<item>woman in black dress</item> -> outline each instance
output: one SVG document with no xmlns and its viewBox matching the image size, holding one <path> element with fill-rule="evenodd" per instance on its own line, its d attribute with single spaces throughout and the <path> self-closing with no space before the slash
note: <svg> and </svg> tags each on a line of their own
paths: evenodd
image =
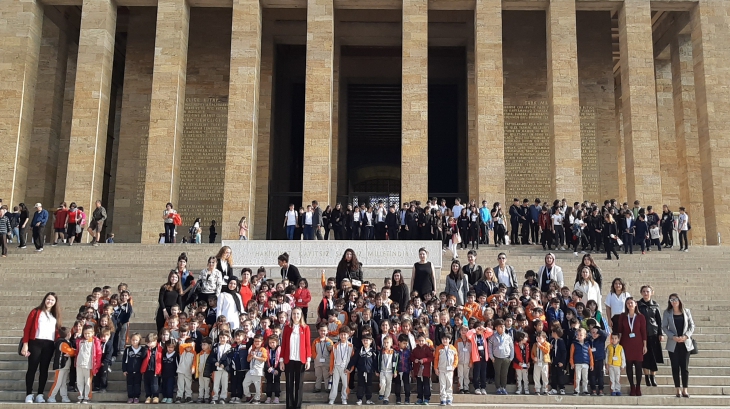
<svg viewBox="0 0 730 409">
<path fill-rule="evenodd" d="M 158 299 L 158 309 L 156 319 L 156 324 L 158 333 L 163 328 L 171 310 L 171 307 L 175 305 L 182 307 L 182 288 L 179 276 L 177 272 L 173 270 L 168 275 L 167 281 L 160 289 Z"/>
<path fill-rule="evenodd" d="M 343 211 L 341 203 L 337 203 L 335 207 L 332 211 L 331 217 L 332 229 L 334 230 L 334 234 L 335 240 L 344 240 L 344 229 L 345 215 Z"/>
<path fill-rule="evenodd" d="M 423 298 L 424 294 L 429 293 L 434 293 L 435 289 L 436 276 L 434 268 L 431 262 L 427 261 L 428 255 L 428 251 L 424 248 L 419 248 L 419 262 L 415 263 L 412 270 L 411 287 L 414 291 L 417 291 L 419 297 Z"/>
<path fill-rule="evenodd" d="M 652 299 L 653 293 L 653 289 L 650 285 L 645 285 L 641 287 L 642 298 L 638 301 L 637 306 L 640 313 L 645 317 L 647 329 L 647 351 L 644 355 L 642 367 L 643 369 L 646 386 L 657 386 L 655 376 L 658 369 L 658 364 L 664 364 L 661 343 L 664 339 L 662 328 L 662 315 L 658 303 Z"/>
<path fill-rule="evenodd" d="M 463 208 L 460 215 L 458 215 L 457 224 L 458 230 L 461 237 L 461 242 L 459 247 L 465 249 L 467 248 L 468 241 L 469 235 L 468 237 L 469 225 L 470 221 L 467 213 L 467 209 Z"/>
<path fill-rule="evenodd" d="M 329 237 L 330 231 L 332 227 L 332 206 L 328 205 L 322 214 L 322 218 L 323 226 L 325 230 L 324 240 L 329 240 Z"/>
<path fill-rule="evenodd" d="M 336 284 L 337 290 L 341 290 L 341 283 L 344 278 L 348 278 L 352 284 L 352 287 L 359 290 L 359 288 L 362 284 L 363 276 L 362 267 L 362 263 L 359 262 L 356 255 L 352 249 L 348 248 L 345 251 L 341 259 L 338 264 L 336 272 Z"/>
<path fill-rule="evenodd" d="M 407 285 L 405 283 L 400 269 L 395 269 L 392 275 L 391 294 L 389 298 L 399 306 L 399 311 L 405 311 L 406 308 L 410 299 L 410 293 Z"/>
</svg>

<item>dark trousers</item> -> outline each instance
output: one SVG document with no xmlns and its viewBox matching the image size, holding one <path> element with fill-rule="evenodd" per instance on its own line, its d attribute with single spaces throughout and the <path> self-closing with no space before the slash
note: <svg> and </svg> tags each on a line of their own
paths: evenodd
<svg viewBox="0 0 730 409">
<path fill-rule="evenodd" d="M 539 242 L 539 223 L 535 222 L 531 222 L 530 227 L 531 240 L 533 244 L 535 244 Z"/>
<path fill-rule="evenodd" d="M 44 247 L 43 226 L 33 226 L 32 229 L 32 235 L 34 243 L 36 249 L 41 249 Z"/>
<path fill-rule="evenodd" d="M 141 394 L 142 372 L 137 372 L 135 373 L 128 373 L 126 377 L 127 385 L 127 390 L 128 398 L 132 399 L 133 398 L 139 398 Z"/>
<path fill-rule="evenodd" d="M 482 235 L 481 239 L 483 244 L 489 245 L 489 227 L 487 223 L 485 223 L 480 225 L 481 235 Z"/>
<path fill-rule="evenodd" d="M 303 239 L 306 240 L 314 240 L 314 233 L 312 225 L 305 225 L 303 231 Z"/>
<path fill-rule="evenodd" d="M 607 259 L 611 259 L 611 253 L 613 253 L 616 257 L 618 260 L 618 255 L 614 247 L 614 240 L 609 237 L 605 237 L 604 240 L 604 247 L 607 255 Z"/>
<path fill-rule="evenodd" d="M 519 222 L 517 221 L 512 221 L 511 223 L 510 238 L 510 243 L 514 245 L 519 243 Z"/>
<path fill-rule="evenodd" d="M 673 231 L 671 227 L 662 227 L 662 236 L 663 234 L 662 244 L 666 246 L 673 246 L 673 238 L 672 231 Z"/>
<path fill-rule="evenodd" d="M 374 373 L 367 373 L 359 371 L 357 373 L 357 391 L 356 395 L 358 400 L 362 400 L 364 396 L 367 400 L 371 400 L 372 396 L 372 392 L 371 388 L 372 382 L 372 378 L 374 378 Z"/>
<path fill-rule="evenodd" d="M 430 377 L 416 377 L 416 387 L 417 399 L 422 400 L 430 400 L 431 396 L 431 381 Z"/>
<path fill-rule="evenodd" d="M 401 390 L 403 389 L 406 401 L 410 399 L 411 390 L 410 379 L 410 371 L 405 373 L 399 373 L 393 376 L 393 390 L 395 394 L 397 403 L 401 403 Z"/>
<path fill-rule="evenodd" d="M 36 372 L 39 371 L 38 394 L 43 394 L 47 382 L 49 366 L 54 356 L 54 342 L 49 340 L 30 340 L 28 343 L 28 350 L 31 354 L 28 358 L 28 368 L 26 374 L 26 395 L 32 394 L 32 389 Z"/>
<path fill-rule="evenodd" d="M 322 235 L 321 229 L 320 227 L 322 226 L 317 226 L 315 225 L 313 226 L 316 239 L 317 240 L 321 240 L 325 239 Z"/>
<path fill-rule="evenodd" d="M 2 256 L 6 256 L 8 247 L 7 246 L 7 235 L 3 234 L 1 235 L 0 236 L 0 245 L 2 248 Z"/>
<path fill-rule="evenodd" d="M 373 238 L 373 226 L 364 226 L 364 231 L 362 239 L 367 240 L 372 240 Z"/>
<path fill-rule="evenodd" d="M 288 225 L 287 224 L 286 229 L 287 240 L 293 240 L 294 238 L 294 234 L 296 227 L 295 225 Z"/>
<path fill-rule="evenodd" d="M 624 232 L 623 234 L 624 246 L 624 250 L 625 254 L 629 253 L 633 254 L 634 238 L 633 234 Z"/>
<path fill-rule="evenodd" d="M 173 375 L 172 377 L 162 377 L 162 392 L 163 398 L 174 398 L 174 390 L 176 383 L 176 379 Z"/>
<path fill-rule="evenodd" d="M 631 387 L 633 387 L 636 385 L 640 386 L 641 384 L 642 371 L 643 361 L 639 360 L 627 360 L 626 366 L 626 370 L 627 378 Z M 634 382 L 634 367 L 636 370 L 636 382 Z"/>
<path fill-rule="evenodd" d="M 292 360 L 285 366 L 286 382 L 286 409 L 300 409 L 302 404 L 303 390 L 303 376 L 305 365 L 304 363 Z"/>
<path fill-rule="evenodd" d="M 688 384 L 689 373 L 688 368 L 690 355 L 684 343 L 677 343 L 674 352 L 668 352 L 671 364 L 672 374 L 675 387 L 680 387 L 680 375 L 681 377 L 681 383 L 682 387 L 687 388 Z"/>
<path fill-rule="evenodd" d="M 352 229 L 351 240 L 356 240 L 360 239 L 360 227 L 359 223 L 354 223 Z"/>
<path fill-rule="evenodd" d="M 589 370 L 589 383 L 591 391 L 602 391 L 604 388 L 604 376 L 603 372 L 604 366 L 604 360 L 594 360 L 594 365 L 593 370 Z"/>
<path fill-rule="evenodd" d="M 387 230 L 388 232 L 388 239 L 391 240 L 398 240 L 398 226 L 391 227 L 389 226 Z"/>
<path fill-rule="evenodd" d="M 564 244 L 565 240 L 565 234 L 564 227 L 561 225 L 554 225 L 554 235 L 555 239 L 556 247 L 560 247 Z"/>
<path fill-rule="evenodd" d="M 243 388 L 242 384 L 247 371 L 231 371 L 230 378 L 229 376 L 230 382 L 230 386 L 229 390 L 231 394 L 231 398 L 243 398 Z"/>
<path fill-rule="evenodd" d="M 459 228 L 459 233 L 461 237 L 462 242 L 460 243 L 458 247 L 466 249 L 467 248 L 468 240 L 468 228 L 464 227 L 465 228 Z"/>
<path fill-rule="evenodd" d="M 494 228 L 495 239 L 494 237 L 495 244 L 506 244 L 505 237 L 505 229 L 504 225 L 496 224 Z"/>
<path fill-rule="evenodd" d="M 528 244 L 530 240 L 531 231 L 530 230 L 530 221 L 525 221 L 521 222 L 521 242 L 524 246 L 524 244 Z"/>
<path fill-rule="evenodd" d="M 683 230 L 679 232 L 679 243 L 680 249 L 687 249 L 688 245 L 687 230 Z"/>
<path fill-rule="evenodd" d="M 486 389 L 487 381 L 487 360 L 481 360 L 473 363 L 473 384 L 475 389 Z"/>
<path fill-rule="evenodd" d="M 551 389 L 559 390 L 566 388 L 562 381 L 564 373 L 564 369 L 556 365 L 552 365 L 550 372 L 550 381 Z M 602 376 L 602 371 L 601 375 Z"/>
<path fill-rule="evenodd" d="M 94 384 L 95 388 L 102 389 L 106 389 L 108 384 L 108 380 L 109 366 L 108 364 L 102 364 L 101 368 L 97 374 L 94 378 Z"/>
<path fill-rule="evenodd" d="M 590 246 L 591 250 L 595 250 L 598 251 L 600 250 L 601 240 L 600 234 L 594 230 L 592 230 L 589 234 L 590 242 Z"/>
<path fill-rule="evenodd" d="M 554 240 L 553 236 L 553 232 L 550 230 L 543 230 L 540 242 L 545 250 L 546 246 L 548 249 L 552 249 L 553 242 Z"/>
<path fill-rule="evenodd" d="M 19 247 L 25 247 L 26 245 L 26 229 L 28 228 L 19 227 Z"/>
<path fill-rule="evenodd" d="M 145 371 L 143 378 L 146 397 L 153 398 L 159 397 L 159 377 L 155 376 L 153 371 Z"/>
<path fill-rule="evenodd" d="M 377 222 L 375 226 L 375 239 L 380 240 L 384 240 L 385 238 L 385 231 L 386 231 L 384 222 Z"/>
<path fill-rule="evenodd" d="M 164 223 L 165 235 L 165 243 L 174 243 L 174 235 L 175 227 L 174 223 Z"/>
<path fill-rule="evenodd" d="M 280 381 L 281 375 L 278 368 L 276 368 L 277 374 L 269 373 L 271 372 L 266 372 L 265 376 L 266 382 L 266 388 L 265 392 L 267 397 L 271 397 L 274 396 L 278 398 L 281 394 Z"/>
</svg>

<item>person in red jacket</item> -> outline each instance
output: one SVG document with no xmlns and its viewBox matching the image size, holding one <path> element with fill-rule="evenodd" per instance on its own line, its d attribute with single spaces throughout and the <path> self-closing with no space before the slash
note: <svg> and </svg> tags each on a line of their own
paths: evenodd
<svg viewBox="0 0 730 409">
<path fill-rule="evenodd" d="M 412 375 L 417 379 L 417 405 L 424 404 L 428 404 L 431 397 L 431 364 L 434 358 L 434 350 L 427 343 L 425 334 L 420 333 L 417 338 L 418 346 L 411 352 L 410 359 L 413 365 Z"/>
<path fill-rule="evenodd" d="M 249 268 L 243 268 L 241 272 L 241 276 L 240 289 L 239 293 L 243 304 L 243 307 L 246 308 L 253 297 L 253 293 L 251 280 L 252 270 Z"/>
<path fill-rule="evenodd" d="M 303 392 L 303 372 L 309 369 L 312 355 L 310 342 L 311 340 L 309 327 L 304 320 L 301 308 L 294 308 L 291 313 L 291 321 L 285 326 L 282 338 L 281 352 L 279 361 L 281 371 L 285 371 L 286 377 L 286 409 L 301 409 Z"/>
<path fill-rule="evenodd" d="M 38 393 L 35 399 L 36 403 L 44 403 L 43 392 L 47 383 L 48 369 L 54 355 L 54 342 L 57 337 L 57 332 L 60 325 L 60 310 L 56 293 L 48 292 L 39 306 L 32 310 L 27 318 L 23 333 L 21 355 L 28 358 L 28 369 L 26 375 L 26 403 L 33 403 L 34 399 L 32 391 L 36 371 L 39 371 Z"/>
<path fill-rule="evenodd" d="M 89 401 L 92 396 L 92 379 L 98 372 L 102 364 L 102 349 L 100 340 L 94 336 L 94 327 L 89 325 L 84 327 L 83 332 L 83 338 L 76 339 L 76 347 L 77 355 L 75 360 L 77 371 L 77 386 L 79 393 L 79 403 L 84 403 Z"/>
<path fill-rule="evenodd" d="M 310 292 L 308 288 L 308 282 L 305 278 L 299 279 L 298 287 L 294 294 L 295 306 L 297 308 L 301 308 L 303 316 L 303 320 L 306 322 L 307 317 L 308 313 L 308 305 L 311 301 L 312 297 Z"/>
</svg>

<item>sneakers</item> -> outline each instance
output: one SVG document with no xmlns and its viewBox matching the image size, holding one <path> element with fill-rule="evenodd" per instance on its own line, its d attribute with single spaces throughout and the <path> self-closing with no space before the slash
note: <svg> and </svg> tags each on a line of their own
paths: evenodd
<svg viewBox="0 0 730 409">
<path fill-rule="evenodd" d="M 150 404 L 152 400 L 151 399 L 150 397 L 147 397 L 144 403 L 146 404 Z"/>
<path fill-rule="evenodd" d="M 139 402 L 139 398 L 134 398 L 133 402 L 134 404 L 138 404 Z"/>
<path fill-rule="evenodd" d="M 515 393 L 515 394 L 520 395 L 522 394 L 522 390 L 521 389 L 517 389 Z"/>
<path fill-rule="evenodd" d="M 272 400 L 270 397 L 267 397 L 267 398 L 264 403 L 266 404 L 270 404 Z M 329 403 L 330 405 L 334 404 L 334 400 L 330 400 Z"/>
<path fill-rule="evenodd" d="M 132 404 L 134 400 L 133 398 L 129 398 L 127 401 L 127 404 Z"/>
<path fill-rule="evenodd" d="M 428 400 L 423 400 L 422 406 L 423 405 L 429 405 L 430 401 Z"/>
<path fill-rule="evenodd" d="M 565 389 L 560 389 L 559 394 L 561 395 L 565 395 L 566 393 L 565 394 Z"/>
<path fill-rule="evenodd" d="M 446 406 L 446 402 L 442 400 L 441 402 L 440 400 L 440 406 Z"/>
<path fill-rule="evenodd" d="M 384 395 L 379 395 L 378 398 L 378 400 L 383 401 L 384 399 Z"/>
<path fill-rule="evenodd" d="M 158 404 L 159 403 L 159 399 L 158 397 L 154 397 L 152 400 L 153 405 L 154 404 Z"/>
<path fill-rule="evenodd" d="M 446 403 L 447 406 L 451 406 L 452 405 L 452 401 L 451 400 L 447 400 Z"/>
<path fill-rule="evenodd" d="M 604 396 L 604 394 L 603 390 L 599 390 L 597 394 L 597 396 L 601 396 L 600 397 Z"/>
<path fill-rule="evenodd" d="M 374 402 L 373 401 L 368 399 L 366 402 L 367 405 L 374 405 Z"/>
<path fill-rule="evenodd" d="M 88 404 L 90 403 L 89 400 L 84 399 L 84 400 L 81 401 L 81 404 Z"/>
<path fill-rule="evenodd" d="M 175 404 L 181 404 L 183 402 L 181 397 L 177 397 L 174 401 Z M 168 400 L 170 400 L 169 398 Z"/>
<path fill-rule="evenodd" d="M 334 400 L 329 400 L 328 403 L 330 405 L 334 405 Z M 264 402 L 267 404 L 271 402 L 270 398 L 266 398 L 268 399 Z"/>
<path fill-rule="evenodd" d="M 572 253 L 575 254 L 573 255 L 577 257 L 578 255 L 578 253 L 577 252 Z"/>
<path fill-rule="evenodd" d="M 554 389 L 552 389 L 548 392 L 550 396 L 551 395 L 557 395 L 558 393 L 558 391 Z"/>
<path fill-rule="evenodd" d="M 421 399 L 417 399 L 416 403 L 414 404 L 418 405 L 422 405 L 423 404 L 423 400 Z"/>
<path fill-rule="evenodd" d="M 487 395 L 487 393 L 486 389 L 483 388 L 481 389 L 482 395 Z"/>
<path fill-rule="evenodd" d="M 219 399 L 218 402 L 218 404 L 225 405 L 226 403 L 224 399 Z"/>
<path fill-rule="evenodd" d="M 280 402 L 278 397 L 275 397 L 273 401 L 274 404 L 279 404 Z M 347 404 L 346 400 L 343 400 L 343 404 L 345 405 Z"/>
<path fill-rule="evenodd" d="M 356 405 L 361 406 L 363 402 L 361 401 L 363 400 L 358 400 L 356 403 Z"/>
<path fill-rule="evenodd" d="M 411 403 L 409 398 L 406 398 L 405 400 L 405 404 L 408 405 L 412 404 Z"/>
<path fill-rule="evenodd" d="M 50 403 L 57 403 L 55 399 L 54 398 L 50 398 L 45 402 Z"/>
<path fill-rule="evenodd" d="M 62 403 L 71 403 L 71 400 L 67 397 L 62 397 Z M 137 402 L 134 403 L 138 403 L 138 401 L 137 399 L 134 400 L 137 400 Z"/>
<path fill-rule="evenodd" d="M 389 400 L 387 399 L 386 399 L 382 401 L 384 405 L 388 405 L 389 404 Z"/>
<path fill-rule="evenodd" d="M 347 406 L 347 400 L 342 400 L 341 404 Z M 274 403 L 277 404 L 279 403 L 278 397 L 277 399 L 276 397 Z"/>
<path fill-rule="evenodd" d="M 475 389 L 475 392 L 473 392 L 477 395 L 482 395 L 481 389 Z"/>
<path fill-rule="evenodd" d="M 44 403 L 46 402 L 44 398 L 43 394 L 38 394 L 35 398 L 35 403 Z"/>
<path fill-rule="evenodd" d="M 212 400 L 211 399 L 210 404 L 217 404 L 216 400 Z"/>
<path fill-rule="evenodd" d="M 193 401 L 194 400 L 190 397 L 188 397 L 183 401 L 186 403 L 192 403 Z"/>
<path fill-rule="evenodd" d="M 575 390 L 574 390 L 573 394 L 574 396 L 578 396 L 579 395 L 579 391 L 577 389 Z"/>
</svg>

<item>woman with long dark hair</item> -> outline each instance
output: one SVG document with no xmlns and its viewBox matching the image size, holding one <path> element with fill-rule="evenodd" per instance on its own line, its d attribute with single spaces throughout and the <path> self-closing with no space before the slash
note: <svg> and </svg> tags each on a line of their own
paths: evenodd
<svg viewBox="0 0 730 409">
<path fill-rule="evenodd" d="M 280 370 L 286 374 L 286 409 L 300 409 L 302 404 L 302 397 L 304 393 L 302 389 L 303 385 L 303 372 L 309 369 L 312 355 L 311 351 L 310 332 L 309 327 L 304 320 L 302 311 L 299 307 L 292 310 L 290 322 L 285 327 L 282 335 L 281 352 L 279 362 Z"/>
<path fill-rule="evenodd" d="M 341 289 L 341 283 L 344 278 L 348 278 L 352 284 L 353 288 L 358 289 L 362 284 L 363 276 L 362 267 L 362 263 L 359 262 L 353 249 L 349 248 L 344 252 L 342 257 L 338 264 L 336 272 L 336 286 L 338 290 Z"/>
<path fill-rule="evenodd" d="M 692 336 L 695 329 L 695 325 L 689 309 L 683 307 L 683 304 L 678 294 L 674 293 L 669 296 L 667 309 L 663 312 L 662 323 L 662 328 L 667 337 L 666 348 L 668 352 L 671 365 L 673 378 L 676 390 L 676 397 L 680 397 L 680 392 L 682 397 L 689 398 L 688 389 L 688 383 L 689 373 L 688 369 L 690 353 L 694 348 L 692 340 Z M 682 388 L 680 391 L 680 376 Z"/>
<path fill-rule="evenodd" d="M 632 296 L 627 291 L 625 282 L 620 278 L 615 278 L 612 282 L 610 291 L 605 301 L 606 315 L 609 325 L 613 332 L 617 332 L 618 328 L 618 323 L 620 315 L 625 311 L 625 301 Z"/>
<path fill-rule="evenodd" d="M 322 219 L 323 225 L 325 232 L 324 236 L 324 240 L 329 240 L 329 235 L 332 228 L 332 209 L 331 205 L 327 205 L 325 209 L 322 214 Z"/>
<path fill-rule="evenodd" d="M 504 213 L 503 213 L 500 202 L 495 202 L 491 211 L 492 220 L 494 220 L 494 236 L 495 247 L 499 247 L 499 243 L 506 244 L 505 237 L 506 230 L 505 227 Z"/>
<path fill-rule="evenodd" d="M 163 212 L 162 218 L 164 222 L 165 238 L 165 242 L 166 244 L 175 242 L 175 226 L 173 216 L 178 211 L 174 210 L 172 203 L 166 203 L 166 208 Z"/>
<path fill-rule="evenodd" d="M 611 214 L 607 213 L 604 217 L 604 222 L 601 229 L 601 234 L 603 238 L 604 247 L 607 255 L 607 260 L 611 260 L 611 253 L 613 253 L 617 260 L 620 258 L 614 247 L 615 243 L 618 238 L 618 227 Z"/>
<path fill-rule="evenodd" d="M 389 298 L 399 306 L 399 311 L 405 311 L 406 308 L 410 299 L 409 289 L 407 285 L 404 280 L 401 270 L 395 269 L 392 274 L 391 293 Z"/>
<path fill-rule="evenodd" d="M 29 222 L 30 218 L 29 212 L 25 203 L 20 203 L 19 206 L 20 210 L 19 217 L 19 244 L 18 248 L 26 248 L 26 229 Z"/>
<path fill-rule="evenodd" d="M 593 259 L 591 254 L 585 254 L 582 258 L 581 264 L 578 265 L 577 271 L 576 280 L 579 280 L 582 271 L 584 267 L 589 267 L 593 275 L 593 279 L 598 285 L 602 292 L 602 276 L 601 271 Z"/>
<path fill-rule="evenodd" d="M 178 273 L 173 270 L 168 275 L 167 282 L 160 287 L 158 299 L 158 309 L 156 317 L 156 324 L 158 333 L 163 328 L 171 310 L 171 307 L 175 305 L 182 307 L 182 292 L 183 292 Z"/>
<path fill-rule="evenodd" d="M 232 251 L 229 246 L 222 246 L 216 256 L 217 261 L 216 265 L 216 269 L 221 272 L 223 279 L 227 282 L 229 277 L 233 275 L 233 262 Z"/>
<path fill-rule="evenodd" d="M 617 332 L 621 334 L 620 343 L 623 348 L 626 360 L 626 372 L 630 387 L 630 396 L 642 396 L 641 387 L 642 365 L 644 355 L 647 351 L 646 321 L 643 315 L 639 313 L 636 302 L 632 297 L 627 297 L 625 304 L 625 312 L 620 315 L 618 328 Z"/>
<path fill-rule="evenodd" d="M 428 261 L 428 251 L 424 248 L 420 248 L 418 253 L 419 255 L 419 261 L 413 265 L 411 280 L 411 289 L 417 292 L 419 297 L 423 298 L 426 293 L 433 293 L 435 290 L 436 274 L 432 263 Z"/>
<path fill-rule="evenodd" d="M 637 302 L 639 312 L 645 317 L 647 328 L 647 350 L 643 360 L 643 369 L 646 386 L 657 386 L 655 376 L 658 369 L 658 364 L 664 364 L 661 343 L 664 337 L 662 331 L 662 317 L 658 303 L 652 299 L 653 293 L 653 288 L 649 285 L 645 285 L 640 288 L 642 298 Z"/>
<path fill-rule="evenodd" d="M 45 403 L 43 394 L 47 381 L 49 365 L 54 355 L 54 342 L 57 336 L 57 332 L 61 325 L 60 320 L 60 308 L 55 292 L 49 292 L 44 297 L 40 305 L 32 310 L 28 316 L 24 327 L 20 354 L 28 358 L 28 368 L 26 374 L 26 395 L 25 403 L 34 403 L 32 391 L 36 371 L 39 371 L 39 381 L 35 403 Z"/>
<path fill-rule="evenodd" d="M 221 272 L 216 269 L 216 264 L 217 260 L 215 256 L 210 256 L 207 263 L 207 268 L 203 270 L 199 273 L 198 282 L 199 291 L 197 297 L 198 301 L 205 301 L 207 306 L 208 299 L 217 298 L 220 293 L 222 288 L 225 284 Z"/>
<path fill-rule="evenodd" d="M 344 227 L 346 216 L 342 208 L 341 203 L 337 203 L 332 211 L 331 216 L 332 229 L 334 230 L 334 234 L 335 240 L 345 240 L 344 231 Z"/>
<path fill-rule="evenodd" d="M 449 275 L 446 277 L 445 291 L 450 297 L 451 295 L 456 296 L 457 306 L 463 306 L 466 302 L 467 294 L 470 288 L 468 280 L 461 269 L 461 263 L 457 260 L 453 260 L 451 264 Z"/>
</svg>

